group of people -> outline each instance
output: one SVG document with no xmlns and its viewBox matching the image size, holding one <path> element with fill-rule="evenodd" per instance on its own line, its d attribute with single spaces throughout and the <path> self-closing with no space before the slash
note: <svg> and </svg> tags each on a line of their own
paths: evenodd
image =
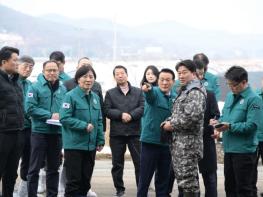
<svg viewBox="0 0 263 197">
<path fill-rule="evenodd" d="M 175 69 L 179 78 L 175 80 L 175 72 L 167 67 L 160 70 L 154 65 L 146 67 L 140 87 L 132 86 L 128 80 L 128 72 L 126 67 L 119 65 L 113 69 L 113 75 L 117 86 L 107 91 L 104 99 L 101 87 L 97 80 L 90 58 L 84 57 L 79 60 L 73 80 L 64 72 L 65 56 L 61 51 L 55 51 L 50 54 L 49 60 L 43 63 L 43 71 L 39 75 L 36 82 L 32 83 L 27 79 L 33 70 L 35 62 L 31 56 L 19 56 L 19 49 L 5 46 L 0 51 L 0 180 L 2 180 L 2 196 L 9 197 L 13 195 L 20 160 L 20 174 L 21 180 L 18 193 L 20 197 L 37 197 L 40 170 L 44 169 L 46 176 L 46 197 L 58 196 L 59 183 L 65 197 L 91 197 L 97 195 L 91 191 L 91 180 L 95 162 L 96 152 L 102 150 L 105 144 L 104 134 L 106 129 L 106 118 L 110 119 L 110 139 L 109 143 L 112 155 L 112 168 L 111 173 L 116 191 L 115 196 L 125 196 L 125 187 L 123 179 L 124 164 L 126 148 L 128 147 L 134 166 L 137 189 L 137 197 L 147 197 L 150 184 L 154 180 L 156 197 L 170 197 L 173 190 L 174 181 L 176 180 L 180 197 L 200 197 L 199 171 L 203 176 L 206 197 L 217 197 L 217 161 L 215 139 L 223 134 L 225 191 L 227 197 L 257 197 L 257 165 L 259 158 L 263 153 L 263 96 L 262 90 L 255 91 L 248 85 L 248 72 L 240 66 L 232 66 L 225 74 L 226 82 L 231 91 L 226 98 L 224 107 L 220 116 L 217 102 L 220 97 L 220 91 L 218 78 L 206 70 L 210 60 L 205 54 L 201 53 L 194 55 L 193 59 L 183 60 L 176 64 Z M 63 167 L 59 177 L 59 166 Z"/>
</svg>

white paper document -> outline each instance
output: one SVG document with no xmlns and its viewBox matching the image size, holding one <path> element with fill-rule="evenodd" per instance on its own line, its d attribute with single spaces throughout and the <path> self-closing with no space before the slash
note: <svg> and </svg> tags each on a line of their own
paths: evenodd
<svg viewBox="0 0 263 197">
<path fill-rule="evenodd" d="M 47 122 L 45 123 L 58 126 L 62 126 L 62 125 L 59 120 L 49 119 L 45 121 Z"/>
</svg>

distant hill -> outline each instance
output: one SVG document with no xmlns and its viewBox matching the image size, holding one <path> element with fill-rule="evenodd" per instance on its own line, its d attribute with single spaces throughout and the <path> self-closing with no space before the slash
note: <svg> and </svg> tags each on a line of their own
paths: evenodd
<svg viewBox="0 0 263 197">
<path fill-rule="evenodd" d="M 33 17 L 14 10 L 0 4 L 0 34 L 14 34 L 22 37 L 23 42 L 16 44 L 23 52 L 35 56 L 46 56 L 53 50 L 63 50 L 67 56 L 77 57 L 85 55 L 90 57 L 104 59 L 111 59 L 113 54 L 113 48 L 114 28 L 116 28 L 116 50 L 117 58 L 122 59 L 158 59 L 189 58 L 195 53 L 200 51 L 204 52 L 211 58 L 235 58 L 244 57 L 254 58 L 263 56 L 263 35 L 234 35 L 218 31 L 206 31 L 197 29 L 180 24 L 173 21 L 167 21 L 148 24 L 132 28 L 118 24 L 114 24 L 109 20 L 93 18 L 73 19 L 54 14 L 47 15 L 39 17 Z M 0 46 L 8 43 L 8 41 L 0 40 Z"/>
</svg>

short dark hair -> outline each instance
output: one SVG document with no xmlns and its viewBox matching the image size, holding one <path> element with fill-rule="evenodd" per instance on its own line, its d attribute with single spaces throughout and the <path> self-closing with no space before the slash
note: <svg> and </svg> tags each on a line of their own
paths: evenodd
<svg viewBox="0 0 263 197">
<path fill-rule="evenodd" d="M 233 66 L 227 70 L 224 76 L 225 76 L 226 79 L 232 81 L 239 83 L 243 81 L 243 80 L 248 81 L 248 74 L 247 72 L 243 67 L 239 66 Z"/>
<path fill-rule="evenodd" d="M 45 69 L 45 66 L 49 63 L 54 63 L 58 66 L 56 67 L 59 67 L 58 63 L 54 60 L 47 60 L 49 61 L 45 61 L 43 64 L 43 69 Z"/>
<path fill-rule="evenodd" d="M 2 61 L 5 60 L 6 60 L 6 61 L 10 59 L 13 53 L 17 53 L 15 54 L 19 55 L 19 49 L 13 47 L 7 46 L 5 46 L 1 48 L 0 53 L 0 66 L 2 66 Z"/>
<path fill-rule="evenodd" d="M 34 65 L 35 63 L 34 59 L 30 56 L 25 55 L 19 58 L 19 63 L 29 63 Z"/>
<path fill-rule="evenodd" d="M 170 73 L 172 76 L 173 81 L 175 78 L 175 73 L 173 72 L 174 71 L 168 68 L 164 68 L 160 70 L 162 71 L 159 72 L 159 76 L 161 73 Z"/>
<path fill-rule="evenodd" d="M 185 66 L 187 69 L 193 73 L 194 72 L 196 72 L 196 66 L 192 60 L 184 60 L 180 62 L 176 65 L 176 67 L 175 68 L 177 72 L 178 70 L 181 66 Z"/>
<path fill-rule="evenodd" d="M 196 69 L 202 70 L 200 69 L 205 69 L 205 66 L 203 62 L 199 60 L 194 60 L 194 65 L 195 63 Z"/>
<path fill-rule="evenodd" d="M 195 54 L 193 57 L 194 62 L 196 60 L 202 61 L 204 64 L 206 68 L 209 63 L 209 60 L 207 56 L 203 53 L 197 53 L 199 54 Z"/>
<path fill-rule="evenodd" d="M 94 77 L 95 80 L 96 76 L 95 78 L 96 74 L 93 68 L 91 67 L 93 66 L 84 66 L 80 67 L 76 72 L 75 75 L 74 79 L 75 77 L 75 82 L 78 83 L 79 78 L 80 78 L 85 75 L 90 71 L 93 73 Z"/>
<path fill-rule="evenodd" d="M 84 67 L 90 67 L 92 69 L 90 70 L 94 70 L 91 72 L 93 72 L 95 80 L 96 80 L 96 76 L 97 78 L 95 70 L 93 69 L 92 65 L 88 64 L 84 64 L 82 67 L 86 66 Z"/>
<path fill-rule="evenodd" d="M 81 60 L 86 59 L 86 60 L 90 60 L 91 59 L 87 57 L 83 57 L 78 60 L 78 64 L 79 64 Z"/>
<path fill-rule="evenodd" d="M 55 51 L 51 53 L 49 57 L 50 60 L 61 61 L 59 62 L 65 63 L 65 56 L 63 52 L 59 51 Z"/>
<path fill-rule="evenodd" d="M 128 76 L 128 74 L 127 70 L 124 66 L 120 65 L 119 65 L 115 66 L 115 68 L 113 70 L 113 76 L 115 76 L 115 70 L 118 69 L 123 69 Z"/>
<path fill-rule="evenodd" d="M 150 69 L 151 69 L 153 73 L 156 77 L 157 79 L 156 80 L 152 85 L 156 86 L 158 81 L 159 73 L 159 71 L 157 67 L 153 65 L 148 65 L 150 66 L 147 66 L 144 72 L 143 77 L 141 83 L 142 86 L 144 82 L 148 82 L 146 78 L 146 72 Z"/>
</svg>

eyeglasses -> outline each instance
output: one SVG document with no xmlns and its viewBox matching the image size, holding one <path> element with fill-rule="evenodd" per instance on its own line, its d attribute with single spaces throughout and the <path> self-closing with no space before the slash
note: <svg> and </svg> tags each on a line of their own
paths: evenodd
<svg viewBox="0 0 263 197">
<path fill-rule="evenodd" d="M 25 63 L 20 65 L 25 69 L 29 69 L 27 68 L 32 69 L 33 69 L 34 65 L 33 64 Z"/>
<path fill-rule="evenodd" d="M 229 82 L 225 83 L 229 86 L 227 87 L 234 87 L 234 88 L 238 86 L 240 83 L 242 83 L 242 82 L 234 83 L 230 82 L 232 83 L 227 83 Z"/>
</svg>

